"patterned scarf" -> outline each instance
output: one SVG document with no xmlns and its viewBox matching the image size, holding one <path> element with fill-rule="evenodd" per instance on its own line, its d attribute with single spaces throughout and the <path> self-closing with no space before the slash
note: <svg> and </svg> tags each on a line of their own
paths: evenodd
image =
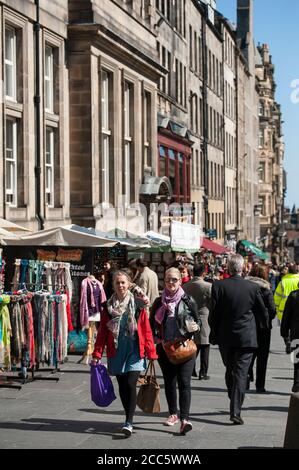
<svg viewBox="0 0 299 470">
<path fill-rule="evenodd" d="M 124 313 L 128 314 L 127 322 L 125 328 L 125 335 L 133 338 L 137 330 L 137 324 L 136 320 L 135 315 L 136 308 L 133 294 L 129 291 L 124 299 L 120 301 L 115 293 L 110 298 L 107 303 L 108 312 L 112 318 L 107 324 L 108 329 L 110 330 L 113 336 L 116 350 L 118 346 L 118 339 L 119 335 L 121 318 Z"/>
<path fill-rule="evenodd" d="M 163 291 L 162 296 L 162 304 L 161 306 L 157 311 L 155 315 L 155 320 L 160 324 L 162 323 L 165 315 L 165 313 L 170 317 L 174 317 L 175 313 L 175 309 L 177 305 L 178 304 L 185 293 L 181 286 L 180 286 L 177 291 L 173 295 L 166 287 Z"/>
</svg>

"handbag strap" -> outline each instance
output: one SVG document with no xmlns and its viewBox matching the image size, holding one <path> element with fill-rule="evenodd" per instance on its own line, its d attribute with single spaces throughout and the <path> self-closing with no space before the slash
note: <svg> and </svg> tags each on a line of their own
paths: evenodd
<svg viewBox="0 0 299 470">
<path fill-rule="evenodd" d="M 154 361 L 150 361 L 148 364 L 147 368 L 145 372 L 145 377 L 149 376 L 151 378 L 156 378 L 156 375 Z"/>
</svg>

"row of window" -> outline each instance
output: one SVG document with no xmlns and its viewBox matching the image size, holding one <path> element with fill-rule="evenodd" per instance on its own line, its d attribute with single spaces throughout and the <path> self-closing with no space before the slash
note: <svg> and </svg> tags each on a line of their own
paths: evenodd
<svg viewBox="0 0 299 470">
<path fill-rule="evenodd" d="M 186 73 L 187 71 L 185 66 L 178 59 L 173 57 L 169 51 L 162 45 L 157 41 L 157 49 L 159 57 L 160 64 L 168 70 L 168 74 L 160 80 L 159 88 L 162 92 L 166 94 L 175 100 L 179 104 L 186 108 L 187 104 L 187 100 L 186 91 L 187 86 L 186 79 L 187 81 Z"/>
<path fill-rule="evenodd" d="M 113 89 L 114 74 L 110 71 L 103 69 L 101 71 L 101 127 L 102 131 L 101 152 L 102 157 L 101 162 L 101 175 L 102 201 L 114 204 L 114 185 L 112 184 L 110 175 L 114 173 L 114 154 L 113 147 L 115 114 L 114 109 L 114 94 Z M 122 98 L 123 106 L 122 111 L 123 133 L 122 166 L 122 192 L 125 196 L 125 202 L 129 203 L 135 200 L 135 186 L 134 181 L 135 167 L 134 144 L 135 140 L 134 131 L 136 119 L 134 111 L 134 102 L 136 90 L 133 83 L 123 79 L 122 94 Z M 142 101 L 143 115 L 142 124 L 143 146 L 142 167 L 151 167 L 151 105 L 152 107 L 151 93 L 142 89 Z"/>
<path fill-rule="evenodd" d="M 235 119 L 235 91 L 231 85 L 226 81 L 225 82 L 225 105 L 224 103 L 225 109 L 225 114 L 228 116 L 233 120 Z"/>
<path fill-rule="evenodd" d="M 5 28 L 4 67 L 5 65 L 4 82 L 6 105 L 5 134 L 5 199 L 7 204 L 15 207 L 23 204 L 24 186 L 23 149 L 22 137 L 23 119 L 22 111 L 20 117 L 16 118 L 10 110 L 11 103 L 23 103 L 22 68 L 21 57 L 16 50 L 21 50 L 22 44 L 22 30 L 14 27 L 14 26 L 6 23 Z M 45 42 L 44 51 L 44 106 L 45 112 L 54 115 L 56 109 L 55 96 L 55 60 L 58 50 Z M 54 207 L 54 174 L 55 152 L 55 138 L 56 132 L 54 128 L 46 125 L 45 132 L 45 198 L 47 206 Z"/>
<path fill-rule="evenodd" d="M 189 61 L 190 69 L 200 76 L 201 78 L 202 76 L 202 59 L 203 61 L 202 52 L 202 41 L 201 37 L 197 34 L 197 32 L 193 30 L 192 25 L 189 25 Z"/>
<path fill-rule="evenodd" d="M 273 151 L 275 147 L 275 135 L 272 131 L 265 129 L 260 129 L 259 132 L 259 148 L 266 148 L 269 150 Z"/>
<path fill-rule="evenodd" d="M 223 166 L 219 164 L 210 161 L 208 162 L 209 166 L 209 196 L 216 199 L 219 199 L 224 197 L 224 175 Z"/>
<path fill-rule="evenodd" d="M 20 33 L 17 29 L 8 25 L 5 28 L 5 56 L 4 60 L 5 64 L 5 95 L 6 99 L 15 102 L 21 102 L 21 92 L 18 96 L 18 85 L 20 72 L 17 60 L 17 55 L 16 51 L 18 46 Z M 54 48 L 46 44 L 44 54 L 44 75 L 45 97 L 45 110 L 50 113 L 54 113 Z"/>
<path fill-rule="evenodd" d="M 211 107 L 207 107 L 209 108 L 209 142 L 214 145 L 218 147 L 223 147 L 223 128 L 222 117 L 220 113 L 219 113 Z"/>
<path fill-rule="evenodd" d="M 14 118 L 6 118 L 5 125 L 5 185 L 6 203 L 14 207 L 23 203 L 19 200 L 23 192 L 24 180 L 21 155 L 22 151 L 22 147 L 21 138 L 22 134 L 21 129 L 21 120 Z M 46 204 L 50 207 L 54 207 L 54 188 L 55 153 L 55 129 L 46 126 L 45 133 L 45 194 Z"/>
<path fill-rule="evenodd" d="M 186 37 L 186 0 L 156 0 L 156 8 L 163 17 L 166 18 L 170 25 L 179 33 L 184 37 Z"/>
<path fill-rule="evenodd" d="M 225 31 L 224 34 L 224 59 L 231 69 L 234 70 L 235 68 L 235 55 L 234 53 L 235 47 L 234 43 L 229 34 Z"/>
<path fill-rule="evenodd" d="M 226 132 L 225 147 L 225 159 L 226 165 L 231 167 L 236 168 L 237 164 L 236 151 L 236 138 Z"/>
<path fill-rule="evenodd" d="M 226 187 L 226 198 L 225 202 L 226 206 L 226 224 L 232 225 L 237 223 L 236 206 L 236 188 Z"/>
<path fill-rule="evenodd" d="M 222 96 L 222 91 L 221 87 L 223 75 L 223 68 L 221 62 L 217 58 L 212 52 L 211 50 L 208 50 L 208 84 L 211 89 L 219 96 Z"/>
</svg>

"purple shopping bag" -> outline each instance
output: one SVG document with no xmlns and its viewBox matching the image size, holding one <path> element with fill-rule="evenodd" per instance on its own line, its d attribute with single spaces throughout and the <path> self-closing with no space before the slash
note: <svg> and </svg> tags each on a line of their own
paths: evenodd
<svg viewBox="0 0 299 470">
<path fill-rule="evenodd" d="M 95 365 L 91 365 L 91 383 L 90 381 L 91 389 L 91 399 L 97 406 L 102 407 L 106 407 L 110 405 L 116 398 L 114 391 L 114 388 L 106 367 L 102 364 L 97 364 Z"/>
</svg>

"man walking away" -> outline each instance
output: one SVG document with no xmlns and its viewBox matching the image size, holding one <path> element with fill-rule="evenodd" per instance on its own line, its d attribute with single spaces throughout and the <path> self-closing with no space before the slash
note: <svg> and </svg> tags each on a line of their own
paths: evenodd
<svg viewBox="0 0 299 470">
<path fill-rule="evenodd" d="M 209 380 L 208 371 L 210 346 L 209 342 L 210 328 L 208 320 L 211 297 L 211 291 L 212 287 L 211 283 L 205 282 L 204 279 L 206 274 L 205 271 L 205 265 L 201 263 L 196 265 L 195 264 L 193 270 L 194 276 L 192 280 L 182 286 L 185 292 L 192 297 L 193 297 L 197 304 L 201 322 L 201 326 L 199 334 L 199 344 L 197 344 L 197 356 L 200 351 L 200 368 L 198 376 L 199 380 Z M 195 367 L 194 366 L 193 376 L 197 376 Z"/>
<path fill-rule="evenodd" d="M 229 279 L 214 282 L 212 286 L 211 308 L 209 319 L 211 329 L 210 344 L 218 344 L 223 362 L 226 368 L 225 380 L 230 400 L 230 419 L 233 424 L 245 424 L 240 414 L 245 395 L 248 371 L 252 360 L 253 354 L 257 347 L 257 324 L 261 328 L 268 328 L 269 318 L 268 313 L 263 301 L 259 287 L 255 284 L 242 278 L 242 273 L 244 265 L 244 258 L 238 254 L 230 257 L 228 264 L 229 272 L 231 276 Z"/>
<path fill-rule="evenodd" d="M 135 264 L 137 269 L 139 273 L 135 279 L 135 283 L 142 289 L 145 294 L 150 300 L 150 307 L 158 296 L 159 298 L 158 281 L 158 276 L 154 271 L 147 267 L 147 262 L 141 258 L 137 259 Z"/>
</svg>

